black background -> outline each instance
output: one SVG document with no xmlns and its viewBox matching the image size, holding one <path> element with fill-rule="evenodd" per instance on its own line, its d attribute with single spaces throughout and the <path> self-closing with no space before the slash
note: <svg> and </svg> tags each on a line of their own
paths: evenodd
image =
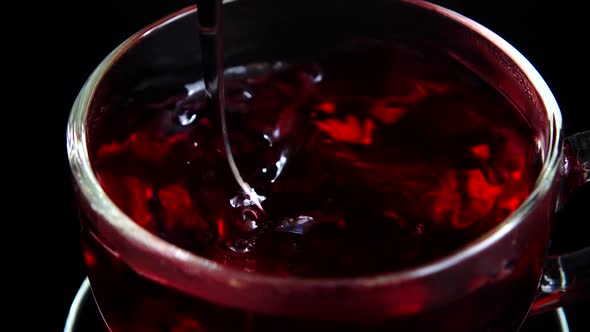
<svg viewBox="0 0 590 332">
<path fill-rule="evenodd" d="M 72 196 L 65 146 L 65 131 L 68 112 L 80 88 L 95 66 L 116 46 L 143 26 L 192 2 L 177 0 L 89 0 L 81 1 L 65 0 L 58 3 L 33 3 L 24 11 L 5 10 L 5 18 L 12 16 L 19 22 L 5 31 L 14 42 L 5 47 L 5 53 L 16 58 L 14 62 L 4 62 L 4 71 L 16 70 L 16 78 L 4 78 L 12 88 L 7 98 L 17 104 L 5 110 L 5 122 L 9 136 L 5 149 L 10 158 L 1 161 L 14 169 L 18 177 L 7 176 L 9 200 L 4 200 L 5 207 L 17 213 L 7 213 L 5 224 L 21 226 L 15 231 L 5 229 L 5 243 L 12 241 L 20 245 L 9 244 L 8 259 L 12 267 L 2 271 L 17 280 L 6 284 L 6 294 L 18 294 L 10 307 L 19 321 L 17 331 L 58 331 L 62 329 L 69 305 L 85 273 L 78 245 L 78 227 Z M 454 1 L 438 1 L 487 26 L 514 45 L 532 62 L 549 84 L 562 108 L 567 134 L 590 128 L 587 80 L 583 76 L 589 61 L 585 50 L 589 32 L 587 11 L 581 9 L 581 1 L 567 0 L 548 2 L 528 0 L 458 0 Z M 578 232 L 561 243 L 571 248 L 590 243 L 580 230 L 590 220 L 588 212 L 580 216 L 583 208 L 569 212 L 562 223 L 562 229 L 578 228 Z M 588 312 L 579 307 L 570 309 L 578 327 L 573 332 L 590 331 L 582 320 Z M 590 202 L 587 185 L 585 193 L 576 198 L 580 206 Z"/>
</svg>

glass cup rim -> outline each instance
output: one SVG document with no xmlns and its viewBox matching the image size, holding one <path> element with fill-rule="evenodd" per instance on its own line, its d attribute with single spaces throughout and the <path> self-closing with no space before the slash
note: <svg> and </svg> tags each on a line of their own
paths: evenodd
<svg viewBox="0 0 590 332">
<path fill-rule="evenodd" d="M 92 169 L 88 152 L 85 124 L 94 95 L 104 76 L 115 63 L 140 40 L 159 29 L 196 12 L 196 6 L 192 5 L 175 12 L 141 29 L 118 46 L 105 58 L 99 64 L 82 87 L 72 107 L 68 121 L 66 138 L 69 163 L 73 179 L 79 190 L 93 212 L 101 216 L 111 229 L 129 241 L 127 246 L 153 254 L 162 259 L 169 260 L 176 266 L 191 267 L 191 270 L 213 273 L 239 280 L 271 284 L 281 287 L 338 287 L 342 286 L 359 287 L 375 287 L 430 275 L 454 266 L 486 249 L 512 230 L 534 209 L 535 203 L 548 193 L 559 168 L 561 158 L 562 116 L 556 100 L 547 84 L 535 68 L 518 50 L 497 34 L 479 23 L 456 12 L 438 5 L 419 0 L 402 0 L 402 2 L 435 12 L 460 24 L 477 33 L 497 47 L 516 64 L 528 79 L 538 94 L 549 119 L 549 131 L 547 156 L 533 190 L 521 205 L 500 224 L 455 252 L 433 261 L 405 269 L 371 276 L 362 276 L 342 278 L 306 278 L 290 276 L 277 276 L 248 272 L 218 263 L 185 250 L 154 235 L 135 223 L 112 202 L 100 185 Z M 233 2 L 237 0 L 227 0 L 223 3 Z"/>
</svg>

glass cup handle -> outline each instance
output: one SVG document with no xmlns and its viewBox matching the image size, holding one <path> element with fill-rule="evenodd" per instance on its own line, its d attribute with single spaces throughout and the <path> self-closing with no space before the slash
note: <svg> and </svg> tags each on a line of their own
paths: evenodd
<svg viewBox="0 0 590 332">
<path fill-rule="evenodd" d="M 545 262 L 544 271 L 535 301 L 531 309 L 531 314 L 536 314 L 552 310 L 580 299 L 590 298 L 590 246 L 580 250 L 562 255 L 548 257 Z M 565 176 L 558 206 L 563 206 L 574 191 L 584 184 L 590 182 L 590 130 L 575 134 L 567 138 L 565 142 L 565 158 L 563 171 Z"/>
</svg>

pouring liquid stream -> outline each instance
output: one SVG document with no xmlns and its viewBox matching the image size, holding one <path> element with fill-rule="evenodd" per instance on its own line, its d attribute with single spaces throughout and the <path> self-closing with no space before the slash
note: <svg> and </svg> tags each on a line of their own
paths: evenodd
<svg viewBox="0 0 590 332">
<path fill-rule="evenodd" d="M 196 0 L 197 10 L 199 25 L 199 32 L 205 89 L 206 94 L 211 104 L 219 113 L 222 136 L 225 151 L 229 166 L 236 182 L 253 203 L 263 212 L 260 197 L 256 192 L 242 177 L 234 158 L 231 147 L 227 125 L 226 112 L 223 53 L 223 42 L 222 33 L 223 29 L 222 10 L 222 0 Z"/>
</svg>

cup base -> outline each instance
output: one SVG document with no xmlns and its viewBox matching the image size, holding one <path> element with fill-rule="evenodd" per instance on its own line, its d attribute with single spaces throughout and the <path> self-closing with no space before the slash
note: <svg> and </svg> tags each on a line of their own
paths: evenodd
<svg viewBox="0 0 590 332">
<path fill-rule="evenodd" d="M 80 287 L 72 303 L 65 323 L 64 332 L 109 332 L 103 321 L 100 312 L 95 303 L 92 294 L 89 281 L 85 278 Z M 570 330 L 569 324 L 563 307 L 557 310 L 532 317 L 527 319 L 519 332 L 576 332 Z"/>
</svg>

